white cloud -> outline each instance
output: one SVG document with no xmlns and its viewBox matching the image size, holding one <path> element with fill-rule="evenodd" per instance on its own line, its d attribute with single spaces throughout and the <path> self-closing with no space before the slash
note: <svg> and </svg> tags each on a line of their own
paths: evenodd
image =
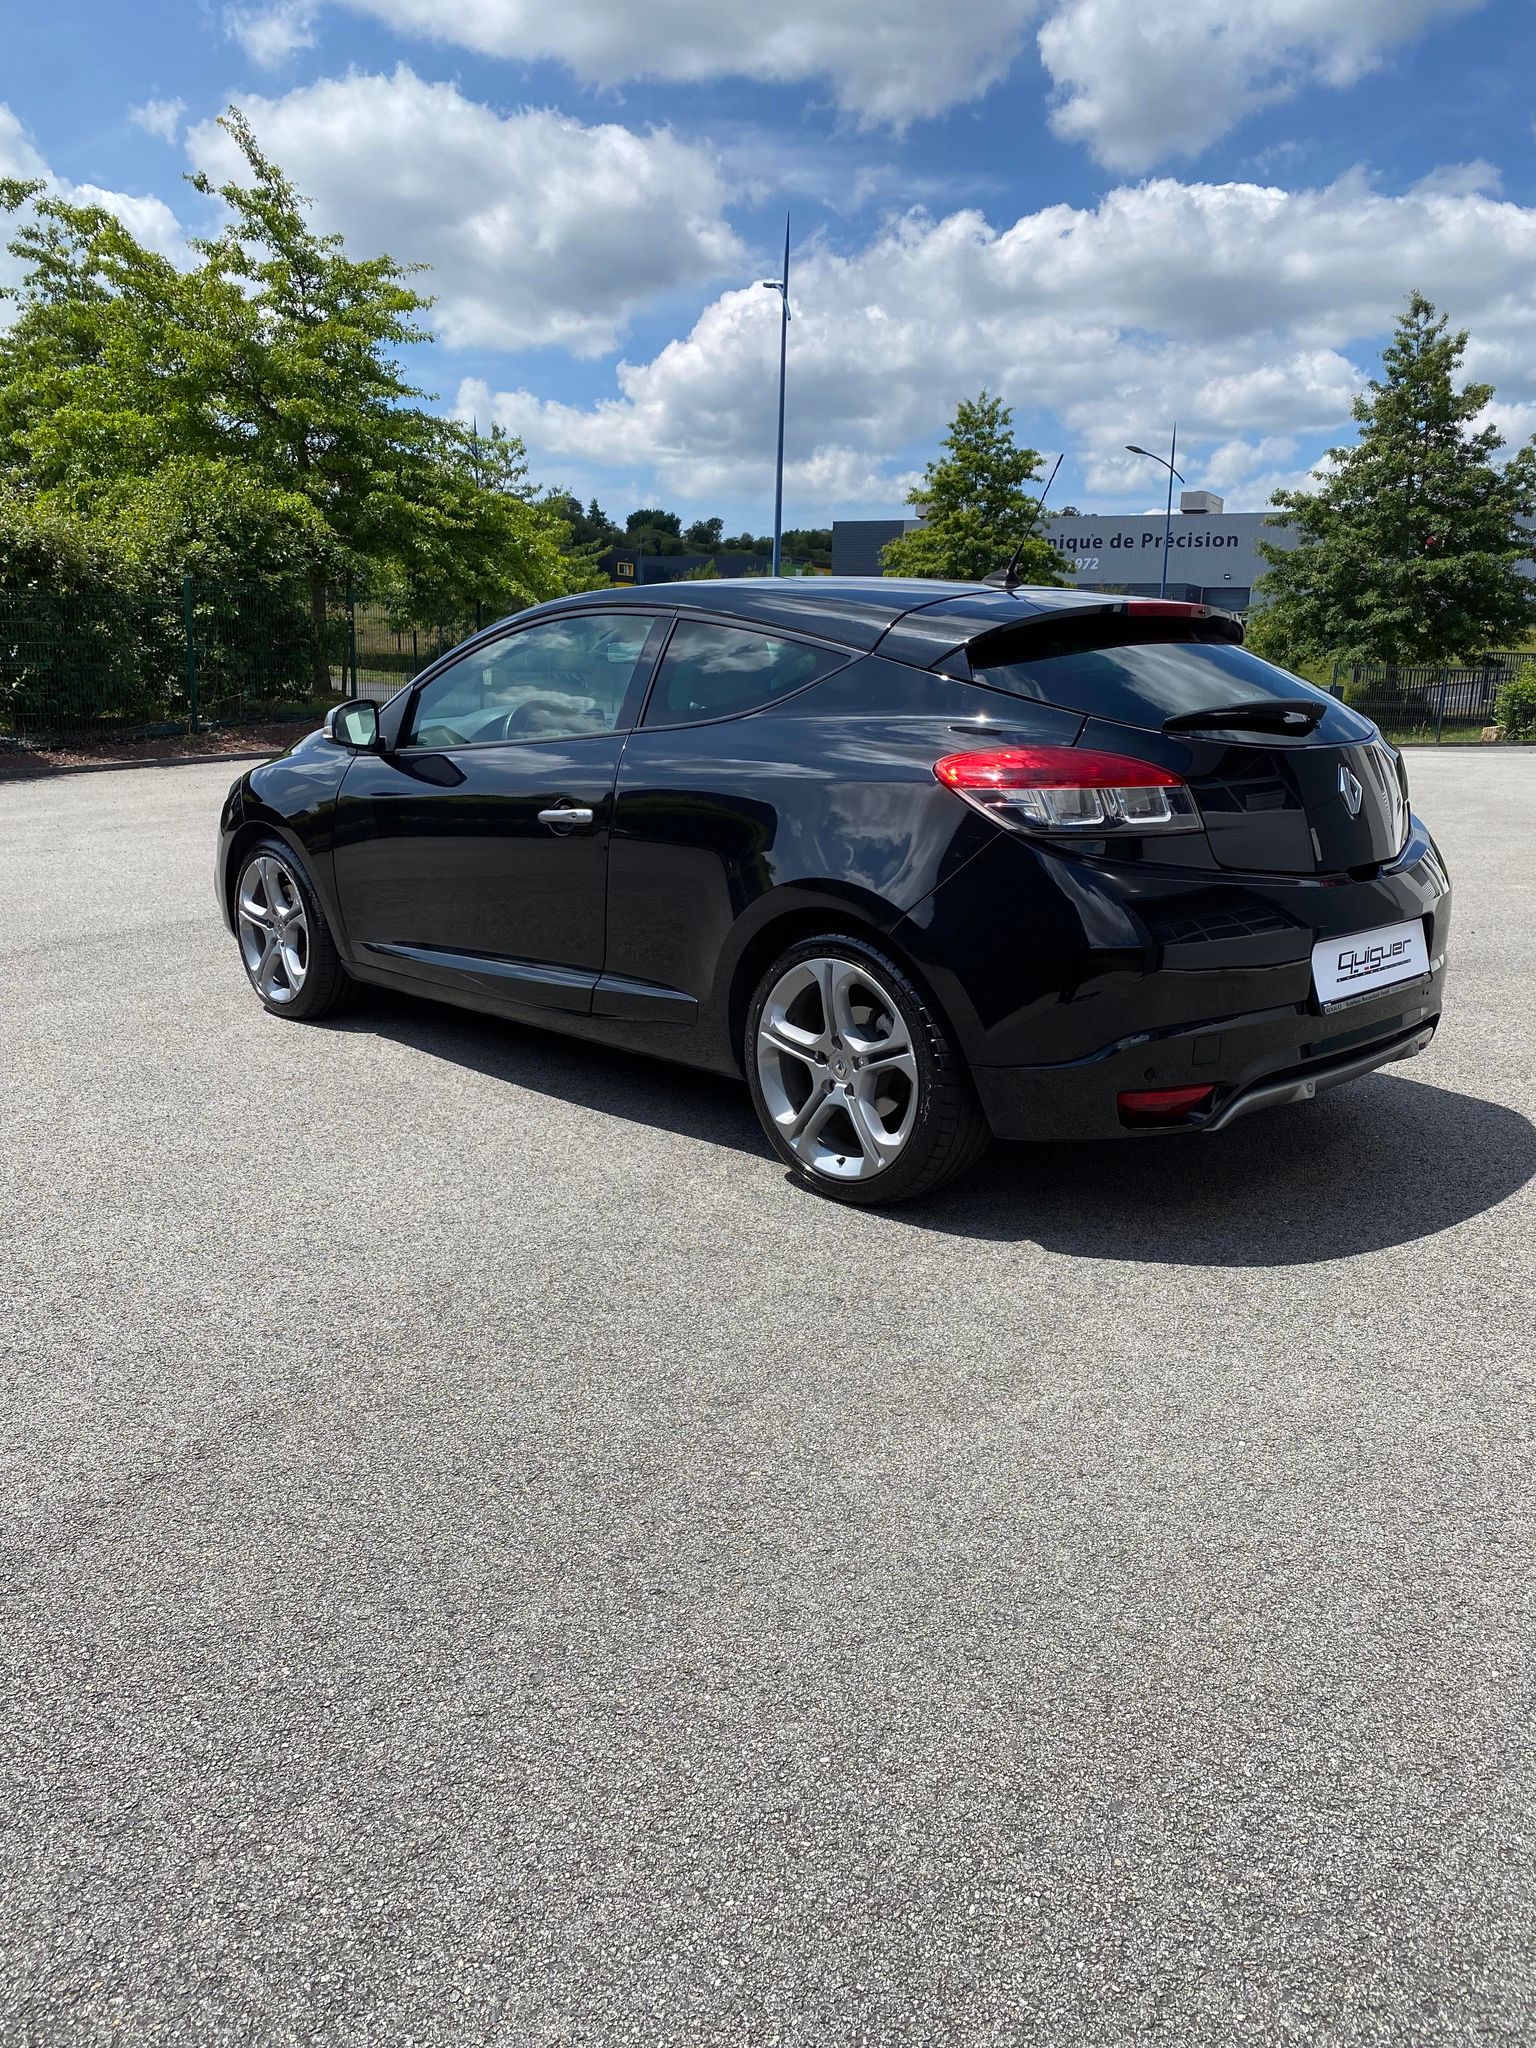
<svg viewBox="0 0 1536 2048">
<path fill-rule="evenodd" d="M 1029 417 L 1057 416 L 1077 461 L 1083 489 L 1100 497 L 1140 497 L 1148 480 L 1124 443 L 1161 435 L 1176 416 L 1193 474 L 1241 502 L 1264 503 L 1264 480 L 1284 477 L 1298 438 L 1347 435 L 1351 398 L 1415 282 L 1502 356 L 1511 403 L 1536 395 L 1536 372 L 1523 345 L 1536 317 L 1536 208 L 1427 188 L 1387 197 L 1354 175 L 1327 189 L 1292 194 L 1254 185 L 1184 184 L 1167 179 L 1109 193 L 1096 209 L 1048 208 L 997 231 L 977 212 L 899 219 L 851 256 L 814 244 L 797 260 L 788 435 L 791 487 L 801 513 L 899 501 L 901 451 L 933 442 L 959 398 L 988 384 Z M 619 365 L 616 395 L 589 407 L 547 401 L 526 390 L 461 393 L 462 402 L 524 434 L 545 474 L 568 464 L 645 471 L 690 503 L 766 488 L 772 451 L 778 329 L 771 297 L 749 286 L 722 294 L 652 360 Z"/>
<path fill-rule="evenodd" d="M 562 60 L 584 81 L 605 86 L 640 78 L 692 81 L 730 75 L 795 85 L 825 81 L 840 106 L 864 119 L 901 124 L 978 96 L 1005 75 L 1021 49 L 1039 0 L 964 0 L 950 7 L 919 0 L 782 0 L 766 6 L 722 5 L 719 0 L 651 0 L 639 11 L 632 0 L 447 0 L 351 0 L 351 4 L 393 27 L 501 58 Z"/>
<path fill-rule="evenodd" d="M 1480 429 L 1492 424 L 1503 437 L 1506 447 L 1512 451 L 1531 441 L 1536 435 L 1536 398 L 1522 402 L 1506 400 L 1497 396 L 1477 418 L 1475 425 Z"/>
<path fill-rule="evenodd" d="M 264 8 L 233 7 L 226 10 L 224 20 L 227 33 L 240 43 L 252 61 L 264 68 L 276 69 L 300 51 L 313 46 L 316 40 L 314 21 L 315 9 L 307 0 L 278 0 L 278 4 Z"/>
<path fill-rule="evenodd" d="M 297 89 L 279 100 L 247 97 L 243 107 L 263 147 L 315 202 L 318 223 L 344 233 L 353 249 L 431 263 L 422 288 L 436 294 L 435 324 L 450 345 L 510 348 L 555 344 L 588 356 L 610 350 L 634 309 L 659 293 L 699 286 L 744 264 L 747 256 L 723 217 L 723 184 L 712 157 L 662 129 L 641 134 L 614 124 L 590 126 L 550 110 L 524 110 L 503 116 L 445 84 L 427 83 L 403 65 L 390 77 L 358 74 Z M 230 140 L 211 122 L 191 131 L 188 154 L 218 179 L 239 173 L 241 164 Z"/>
<path fill-rule="evenodd" d="M 129 110 L 129 120 L 158 139 L 174 143 L 179 133 L 182 115 L 186 112 L 186 102 L 179 98 L 167 99 L 152 99 Z"/>
<path fill-rule="evenodd" d="M 1257 108 L 1312 84 L 1346 87 L 1439 21 L 1485 4 L 1485 0 L 1193 0 L 960 0 L 948 7 L 926 0 L 786 0 L 765 7 L 725 6 L 718 0 L 653 0 L 638 14 L 633 0 L 582 0 L 559 7 L 546 0 L 336 0 L 404 32 L 510 61 L 562 61 L 584 83 L 608 88 L 639 79 L 691 82 L 728 76 L 825 89 L 840 108 L 866 123 L 906 124 L 981 97 L 1008 75 L 1024 50 L 1029 28 L 1040 19 L 1039 53 L 1058 91 L 1056 130 L 1118 169 L 1141 170 L 1172 157 L 1196 155 Z M 276 66 L 313 41 L 318 0 L 275 0 L 229 9 L 225 22 L 256 62 Z"/>
<path fill-rule="evenodd" d="M 1175 156 L 1195 156 L 1260 106 L 1288 97 L 1304 84 L 1347 87 L 1436 22 L 1481 6 L 1485 0 L 1241 0 L 1060 0 L 1038 37 L 1040 53 L 1061 97 L 1051 123 L 1061 138 L 1086 144 L 1099 160 L 1120 171 L 1140 171 Z"/>
<path fill-rule="evenodd" d="M 27 134 L 18 116 L 4 103 L 0 101 L 0 176 L 29 180 L 49 177 L 46 164 Z"/>
<path fill-rule="evenodd" d="M 1428 195 L 1438 194 L 1455 198 L 1483 194 L 1498 197 L 1503 191 L 1503 175 L 1498 168 L 1483 158 L 1463 163 L 1443 165 L 1435 168 L 1418 181 L 1412 189 L 1416 192 Z"/>
</svg>

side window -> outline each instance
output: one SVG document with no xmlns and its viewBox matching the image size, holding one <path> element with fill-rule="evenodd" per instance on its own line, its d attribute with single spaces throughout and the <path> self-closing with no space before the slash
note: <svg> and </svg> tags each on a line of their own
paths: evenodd
<svg viewBox="0 0 1536 2048">
<path fill-rule="evenodd" d="M 612 731 L 656 620 L 651 615 L 635 613 L 582 614 L 534 625 L 472 650 L 427 684 L 416 699 L 407 745 L 441 749 L 510 741 L 565 738 Z"/>
<path fill-rule="evenodd" d="M 681 619 L 673 632 L 642 722 L 648 727 L 689 723 L 741 714 L 784 696 L 847 664 L 849 655 L 754 631 Z"/>
</svg>

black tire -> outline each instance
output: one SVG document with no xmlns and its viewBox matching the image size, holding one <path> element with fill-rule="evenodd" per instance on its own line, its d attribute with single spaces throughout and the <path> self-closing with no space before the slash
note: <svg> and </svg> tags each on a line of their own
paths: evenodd
<svg viewBox="0 0 1536 2048">
<path fill-rule="evenodd" d="M 286 842 L 273 835 L 247 846 L 242 852 L 235 879 L 235 913 L 242 963 L 255 994 L 270 1013 L 295 1021 L 315 1021 L 334 1014 L 349 1000 L 355 985 L 341 962 L 324 912 L 304 862 Z M 241 911 L 245 901 L 270 910 L 269 893 L 281 909 L 284 936 L 292 935 L 286 947 L 278 949 L 270 974 L 259 973 L 256 952 L 265 950 L 260 934 L 271 928 L 247 919 Z M 292 958 L 302 964 L 297 975 L 286 964 Z"/>
<path fill-rule="evenodd" d="M 838 1201 L 861 1206 L 887 1205 L 928 1196 L 975 1165 L 990 1143 L 990 1133 L 963 1056 L 937 1007 L 901 964 L 874 942 L 830 931 L 788 947 L 763 974 L 749 1005 L 741 1054 L 754 1106 L 770 1143 L 800 1184 Z M 768 1001 L 795 972 L 819 961 L 835 971 L 846 963 L 866 1020 L 874 1014 L 869 998 L 877 991 L 904 1027 L 910 1068 L 895 1074 L 886 1114 L 905 1135 L 889 1163 L 873 1164 L 870 1144 L 860 1138 L 855 1118 L 835 1098 L 872 1085 L 855 1074 L 839 1080 L 821 1054 L 783 1058 L 759 1042 Z M 814 1119 L 829 1136 L 802 1136 L 801 1144 L 830 1156 L 824 1168 L 791 1145 L 775 1113 L 800 1116 L 818 1088 L 827 1102 L 826 1118 Z M 812 988 L 814 969 L 800 1002 L 810 1005 L 805 1034 L 833 1032 L 824 997 Z M 842 1160 L 853 1161 L 852 1147 L 835 1157 L 840 1129 L 861 1147 L 862 1163 L 849 1169 L 862 1177 L 845 1177 Z M 849 1041 L 827 1036 L 831 1061 L 846 1057 Z M 806 1094 L 798 1103 L 791 1092 L 804 1065 Z M 863 1027 L 878 1033 L 890 1019 L 881 1018 Z M 876 1057 L 866 1063 L 877 1070 L 887 1063 Z"/>
</svg>

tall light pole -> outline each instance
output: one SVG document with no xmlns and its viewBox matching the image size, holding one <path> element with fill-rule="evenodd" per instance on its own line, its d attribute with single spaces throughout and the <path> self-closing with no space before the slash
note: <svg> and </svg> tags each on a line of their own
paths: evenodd
<svg viewBox="0 0 1536 2048">
<path fill-rule="evenodd" d="M 1169 474 L 1160 594 L 1166 597 L 1169 553 L 1171 541 L 1171 518 L 1173 487 L 1175 477 L 1181 484 L 1185 481 L 1175 467 L 1177 428 L 1175 421 L 1172 432 L 1169 458 L 1165 459 L 1139 446 L 1126 443 L 1127 451 L 1154 461 L 1167 470 Z"/>
<path fill-rule="evenodd" d="M 790 219 L 787 211 L 782 277 L 761 281 L 762 285 L 779 293 L 781 300 L 781 338 L 779 376 L 775 502 L 771 572 L 775 578 L 780 574 L 782 545 L 782 513 L 787 347 L 787 327 L 791 317 L 788 293 L 790 266 Z"/>
</svg>

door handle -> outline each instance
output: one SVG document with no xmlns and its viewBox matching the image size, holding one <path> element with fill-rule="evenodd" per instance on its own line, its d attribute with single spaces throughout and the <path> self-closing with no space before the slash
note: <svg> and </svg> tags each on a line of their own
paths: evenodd
<svg viewBox="0 0 1536 2048">
<path fill-rule="evenodd" d="M 562 806 L 541 810 L 537 815 L 538 822 L 558 831 L 591 826 L 595 820 L 593 808 L 571 805 Z"/>
</svg>

